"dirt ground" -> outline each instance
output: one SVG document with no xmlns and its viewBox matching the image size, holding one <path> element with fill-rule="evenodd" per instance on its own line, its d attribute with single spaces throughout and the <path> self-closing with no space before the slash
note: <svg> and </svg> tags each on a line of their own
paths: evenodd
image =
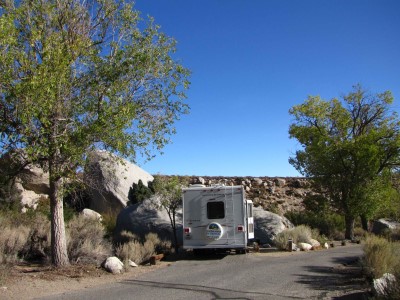
<svg viewBox="0 0 400 300">
<path fill-rule="evenodd" d="M 20 300 L 30 299 L 77 290 L 84 289 L 107 283 L 119 281 L 129 278 L 133 278 L 147 272 L 151 272 L 160 268 L 166 267 L 171 264 L 167 262 L 159 262 L 155 265 L 148 265 L 132 268 L 121 274 L 114 275 L 105 271 L 101 267 L 97 267 L 93 265 L 74 265 L 67 268 L 57 269 L 48 266 L 44 266 L 37 264 L 25 264 L 13 266 L 9 268 L 1 270 L 2 274 L 0 282 L 0 299 L 16 299 Z"/>
</svg>

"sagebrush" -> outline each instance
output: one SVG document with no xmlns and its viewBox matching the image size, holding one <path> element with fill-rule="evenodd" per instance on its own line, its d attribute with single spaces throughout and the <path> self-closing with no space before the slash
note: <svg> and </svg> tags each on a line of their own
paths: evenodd
<svg viewBox="0 0 400 300">
<path fill-rule="evenodd" d="M 171 247 L 171 243 L 160 240 L 157 234 L 153 233 L 150 233 L 146 235 L 143 242 L 142 242 L 134 235 L 128 232 L 122 232 L 121 234 L 125 239 L 126 242 L 122 243 L 115 248 L 116 256 L 119 257 L 125 264 L 129 259 L 137 264 L 141 264 L 147 262 L 151 256 L 155 254 L 163 248 L 166 247 Z"/>
<path fill-rule="evenodd" d="M 287 229 L 279 233 L 276 237 L 274 241 L 275 245 L 278 249 L 284 250 L 287 249 L 288 244 L 288 240 L 290 239 L 296 244 L 303 242 L 304 243 L 310 243 L 311 239 L 319 240 L 323 237 L 320 236 L 318 231 L 312 229 L 308 226 L 304 225 L 300 225 L 291 229 Z"/>
<path fill-rule="evenodd" d="M 367 275 L 371 280 L 374 279 L 381 278 L 385 273 L 389 273 L 395 276 L 396 280 L 388 285 L 385 290 L 385 296 L 380 298 L 387 299 L 400 299 L 400 242 L 395 242 L 385 239 L 387 238 L 370 235 L 365 239 L 363 262 Z"/>
<path fill-rule="evenodd" d="M 67 249 L 69 258 L 71 262 L 100 263 L 112 253 L 112 245 L 106 238 L 105 240 L 106 231 L 103 225 L 96 219 L 86 218 L 82 215 L 79 215 L 72 218 L 70 222 L 69 221 L 66 228 L 67 238 Z"/>
</svg>

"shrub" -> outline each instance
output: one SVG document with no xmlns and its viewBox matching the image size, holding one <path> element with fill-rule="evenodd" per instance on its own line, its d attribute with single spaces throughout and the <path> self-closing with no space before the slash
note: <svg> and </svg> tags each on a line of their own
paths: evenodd
<svg viewBox="0 0 400 300">
<path fill-rule="evenodd" d="M 29 234 L 30 229 L 24 225 L 16 227 L 6 226 L 8 227 L 2 227 L 2 233 L 0 236 L 0 263 L 12 263 L 17 262 L 20 258 L 20 254 L 25 247 Z"/>
<path fill-rule="evenodd" d="M 23 251 L 23 255 L 25 259 L 35 259 L 33 260 L 42 259 L 50 259 L 51 255 L 51 234 L 50 223 L 49 219 L 45 216 L 41 214 L 37 214 L 35 219 L 32 220 L 30 233 L 24 249 Z"/>
<path fill-rule="evenodd" d="M 384 238 L 371 235 L 366 238 L 364 249 L 364 263 L 368 270 L 369 275 L 373 278 L 380 278 L 385 273 L 393 273 L 400 268 L 400 243 L 391 242 Z"/>
<path fill-rule="evenodd" d="M 110 242 L 104 238 L 105 232 L 103 225 L 98 220 L 92 219 L 79 215 L 74 217 L 67 225 L 66 229 L 67 239 L 67 247 L 68 255 L 71 261 L 72 262 L 99 263 L 111 254 L 112 247 Z"/>
<path fill-rule="evenodd" d="M 133 204 L 139 203 L 151 197 L 154 193 L 152 189 L 151 188 L 151 182 L 148 187 L 143 184 L 142 180 L 139 180 L 137 184 L 133 183 L 129 190 L 128 195 L 128 205 L 135 205 Z"/>
<path fill-rule="evenodd" d="M 317 231 L 312 231 L 310 227 L 303 225 L 301 225 L 291 229 L 287 229 L 283 231 L 277 235 L 274 241 L 277 248 L 283 250 L 287 249 L 287 244 L 289 239 L 293 239 L 292 240 L 295 244 L 303 242 L 305 243 L 309 243 L 312 238 L 316 239 L 318 238 Z"/>
<path fill-rule="evenodd" d="M 14 263 L 22 259 L 32 259 L 45 258 L 49 256 L 50 236 L 50 223 L 46 217 L 38 213 L 35 218 L 19 213 L 19 216 L 15 216 L 11 214 L 7 217 L 4 213 L 0 217 L 0 226 L 2 229 L 2 233 L 0 236 L 0 261 L 3 263 Z"/>
<path fill-rule="evenodd" d="M 292 211 L 286 213 L 285 216 L 296 226 L 302 225 L 306 225 L 312 228 L 318 229 L 320 233 L 330 238 L 334 238 L 340 232 L 344 232 L 345 226 L 344 217 L 336 213 L 332 212 L 317 213 L 309 211 L 297 212 Z"/>
<path fill-rule="evenodd" d="M 118 245 L 123 244 L 137 240 L 139 240 L 138 236 L 135 234 L 127 230 L 123 230 L 118 234 L 114 235 L 114 239 L 113 240 L 115 245 Z"/>
<path fill-rule="evenodd" d="M 363 261 L 367 271 L 367 275 L 372 278 L 379 278 L 386 273 L 390 273 L 395 276 L 396 280 L 387 286 L 385 293 L 384 299 L 400 299 L 400 242 L 392 242 L 382 237 L 373 236 L 371 235 L 366 238 L 364 249 L 364 256 Z"/>
<path fill-rule="evenodd" d="M 153 233 L 150 233 L 145 236 L 145 239 L 143 243 L 136 239 L 134 240 L 131 239 L 124 243 L 123 243 L 116 247 L 116 256 L 120 258 L 125 264 L 129 259 L 138 264 L 146 263 L 150 258 L 150 257 L 156 253 L 156 249 L 161 247 L 159 246 L 163 244 L 160 240 L 157 234 Z M 135 237 L 130 233 L 125 231 L 120 234 L 127 237 Z"/>
<path fill-rule="evenodd" d="M 114 232 L 116 227 L 117 215 L 117 213 L 111 210 L 107 211 L 107 212 L 102 214 L 102 223 L 104 227 L 105 231 L 107 237 L 113 237 Z"/>
</svg>

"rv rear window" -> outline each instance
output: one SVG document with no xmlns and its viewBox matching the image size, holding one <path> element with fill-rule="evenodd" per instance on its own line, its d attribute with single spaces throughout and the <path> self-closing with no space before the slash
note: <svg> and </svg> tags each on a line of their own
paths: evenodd
<svg viewBox="0 0 400 300">
<path fill-rule="evenodd" d="M 224 202 L 220 201 L 218 202 L 208 202 L 207 205 L 207 215 L 208 219 L 222 219 L 225 217 L 225 213 Z"/>
</svg>

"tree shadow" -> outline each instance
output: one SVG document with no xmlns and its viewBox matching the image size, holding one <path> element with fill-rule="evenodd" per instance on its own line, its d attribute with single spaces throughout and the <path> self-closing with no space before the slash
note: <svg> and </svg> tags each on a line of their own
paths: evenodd
<svg viewBox="0 0 400 300">
<path fill-rule="evenodd" d="M 259 292 L 243 291 L 237 290 L 212 287 L 202 285 L 186 284 L 181 284 L 160 282 L 154 281 L 132 280 L 127 280 L 122 282 L 124 284 L 128 284 L 132 285 L 141 286 L 160 289 L 170 289 L 187 291 L 191 291 L 197 293 L 208 294 L 210 297 L 210 299 L 227 299 L 246 300 L 250 300 L 256 297 L 262 299 L 268 299 L 273 296 L 275 300 L 281 297 L 274 294 Z M 298 297 L 282 297 L 282 299 L 302 299 L 304 298 Z"/>
<path fill-rule="evenodd" d="M 323 290 L 327 293 L 339 291 L 344 295 L 342 296 L 335 297 L 331 299 L 356 299 L 354 300 L 368 299 L 368 292 L 369 288 L 367 284 L 364 276 L 362 267 L 359 262 L 359 257 L 355 256 L 350 256 L 346 257 L 334 258 L 331 260 L 335 263 L 335 267 L 317 266 L 306 266 L 304 267 L 308 274 L 297 274 L 298 278 L 297 282 L 310 286 L 310 288 L 317 290 Z"/>
</svg>

